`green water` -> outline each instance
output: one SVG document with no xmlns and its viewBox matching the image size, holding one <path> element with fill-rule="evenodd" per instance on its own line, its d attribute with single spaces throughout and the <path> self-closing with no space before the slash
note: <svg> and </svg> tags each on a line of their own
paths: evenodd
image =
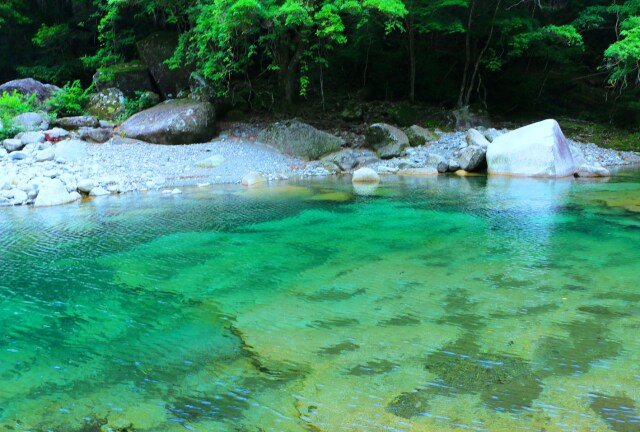
<svg viewBox="0 0 640 432">
<path fill-rule="evenodd" d="M 324 431 L 430 431 L 464 430 L 509 431 L 640 431 L 640 171 L 628 171 L 608 182 L 563 180 L 559 181 L 473 177 L 387 178 L 379 188 L 355 192 L 350 184 L 336 180 L 297 183 L 252 189 L 228 187 L 186 192 L 180 196 L 134 195 L 107 198 L 55 208 L 0 208 L 0 431 Z"/>
</svg>

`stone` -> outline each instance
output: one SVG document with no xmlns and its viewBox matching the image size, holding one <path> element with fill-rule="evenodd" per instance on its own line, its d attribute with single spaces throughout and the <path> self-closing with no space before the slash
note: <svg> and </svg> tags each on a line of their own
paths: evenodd
<svg viewBox="0 0 640 432">
<path fill-rule="evenodd" d="M 45 135 L 45 139 L 47 142 L 56 143 L 65 139 L 69 136 L 69 132 L 63 129 L 55 127 L 55 128 L 48 130 L 47 129 L 44 133 Z"/>
<path fill-rule="evenodd" d="M 309 125 L 296 120 L 289 120 L 271 124 L 260 132 L 257 137 L 258 141 L 273 147 L 288 155 L 307 160 L 315 160 L 326 154 L 339 150 L 345 143 L 342 139 L 326 132 L 317 129 Z"/>
<path fill-rule="evenodd" d="M 13 194 L 12 204 L 17 205 L 24 203 L 29 198 L 26 192 L 23 191 L 19 189 L 14 189 L 10 192 Z"/>
<path fill-rule="evenodd" d="M 61 141 L 55 145 L 55 161 L 59 162 L 63 162 L 67 163 L 83 159 L 87 156 L 87 152 L 86 147 L 87 143 L 83 141 L 79 140 L 70 139 L 70 140 Z"/>
<path fill-rule="evenodd" d="M 5 92 L 10 94 L 15 92 L 24 96 L 28 97 L 35 93 L 36 99 L 37 103 L 42 103 L 51 97 L 52 93 L 60 88 L 53 86 L 44 84 L 32 78 L 26 78 L 10 81 L 1 85 L 0 86 L 0 94 L 5 93 Z"/>
<path fill-rule="evenodd" d="M 355 166 L 357 162 L 352 150 L 348 149 L 344 149 L 337 152 L 331 153 L 327 155 L 322 158 L 323 161 L 332 162 L 336 164 L 341 170 L 346 171 L 351 170 Z"/>
<path fill-rule="evenodd" d="M 454 172 L 460 169 L 460 164 L 458 160 L 456 159 L 449 159 L 448 164 L 448 172 Z"/>
<path fill-rule="evenodd" d="M 99 186 L 95 186 L 97 187 L 92 188 L 89 194 L 91 196 L 100 196 L 109 195 L 110 193 L 106 190 L 103 188 Z"/>
<path fill-rule="evenodd" d="M 576 168 L 568 143 L 556 121 L 549 119 L 520 128 L 497 137 L 488 147 L 486 156 L 489 174 L 500 175 L 544 177 L 562 177 L 574 175 Z"/>
<path fill-rule="evenodd" d="M 193 101 L 188 99 L 180 99 L 167 101 L 132 116 L 121 125 L 118 132 L 121 136 L 159 144 L 187 144 L 207 142 L 214 137 L 216 130 L 214 107 L 209 103 Z"/>
<path fill-rule="evenodd" d="M 487 141 L 492 142 L 496 138 L 504 133 L 504 132 L 499 131 L 494 128 L 490 128 L 485 130 L 483 134 Z"/>
<path fill-rule="evenodd" d="M 82 127 L 88 127 L 92 128 L 99 127 L 99 122 L 97 118 L 92 116 L 75 116 L 71 117 L 64 117 L 59 119 L 55 121 L 54 125 L 62 128 L 67 130 L 72 129 L 78 129 Z"/>
<path fill-rule="evenodd" d="M 171 69 L 165 62 L 172 57 L 179 43 L 179 37 L 178 33 L 172 32 L 156 32 L 136 44 L 140 58 L 150 73 L 163 98 L 174 98 L 178 96 L 180 92 L 189 89 L 189 79 L 193 70 L 190 66 L 184 65 L 177 69 Z"/>
<path fill-rule="evenodd" d="M 1 159 L 5 158 L 8 154 L 8 153 L 4 147 L 0 147 L 0 159 Z"/>
<path fill-rule="evenodd" d="M 365 135 L 366 145 L 374 150 L 380 158 L 385 159 L 401 156 L 409 145 L 409 140 L 406 134 L 396 127 L 382 123 L 375 123 L 368 128 Z"/>
<path fill-rule="evenodd" d="M 468 146 L 477 146 L 487 148 L 490 143 L 481 132 L 472 128 L 467 131 L 465 138 Z"/>
<path fill-rule="evenodd" d="M 244 176 L 243 177 L 240 183 L 244 186 L 250 186 L 262 183 L 264 183 L 267 181 L 265 177 L 261 173 L 257 172 L 250 172 Z"/>
<path fill-rule="evenodd" d="M 59 205 L 75 201 L 78 197 L 70 194 L 62 181 L 58 179 L 44 179 L 41 184 L 36 198 L 34 204 L 35 207 L 52 206 Z"/>
<path fill-rule="evenodd" d="M 352 178 L 352 183 L 376 183 L 380 181 L 380 178 L 377 172 L 370 168 L 365 167 L 357 170 L 353 173 Z"/>
<path fill-rule="evenodd" d="M 221 155 L 217 154 L 210 157 L 197 162 L 196 162 L 195 166 L 201 168 L 215 168 L 220 166 L 225 162 L 225 158 Z"/>
<path fill-rule="evenodd" d="M 26 153 L 22 151 L 14 151 L 9 153 L 9 157 L 13 160 L 24 160 L 28 157 Z"/>
<path fill-rule="evenodd" d="M 19 115 L 13 118 L 13 122 L 18 126 L 24 130 L 29 131 L 36 131 L 45 130 L 49 128 L 49 121 L 47 117 L 39 113 L 33 112 L 28 112 Z"/>
<path fill-rule="evenodd" d="M 113 128 L 108 128 L 100 127 L 96 128 L 90 127 L 82 127 L 78 130 L 79 138 L 82 140 L 101 144 L 107 142 L 113 135 Z"/>
<path fill-rule="evenodd" d="M 100 119 L 115 120 L 125 112 L 125 95 L 119 88 L 106 88 L 97 93 L 93 94 L 90 98 L 86 108 L 86 111 L 90 114 Z"/>
<path fill-rule="evenodd" d="M 470 172 L 476 172 L 484 170 L 486 167 L 486 149 L 483 147 L 474 145 L 470 145 L 461 151 L 458 161 L 460 169 Z"/>
<path fill-rule="evenodd" d="M 36 162 L 42 162 L 54 160 L 55 156 L 55 152 L 54 148 L 51 147 L 37 152 L 35 156 Z"/>
<path fill-rule="evenodd" d="M 425 165 L 429 167 L 436 168 L 437 170 L 437 166 L 444 162 L 445 162 L 445 157 L 441 155 L 436 153 L 429 153 L 427 156 Z"/>
<path fill-rule="evenodd" d="M 448 170 L 449 172 L 449 165 L 448 161 L 442 160 L 436 167 L 437 171 L 440 173 L 446 173 Z"/>
<path fill-rule="evenodd" d="M 92 179 L 88 179 L 84 178 L 86 179 L 80 179 L 77 183 L 77 190 L 82 193 L 86 194 L 90 193 L 95 186 L 95 184 L 93 180 Z"/>
<path fill-rule="evenodd" d="M 584 178 L 605 177 L 610 177 L 611 175 L 609 170 L 599 165 L 589 164 L 581 164 L 577 169 L 575 173 L 576 177 Z"/>
<path fill-rule="evenodd" d="M 431 176 L 436 175 L 440 172 L 436 168 L 430 167 L 423 167 L 421 168 L 410 168 L 401 170 L 397 172 L 398 175 L 407 176 Z"/>
<path fill-rule="evenodd" d="M 93 81 L 96 87 L 100 91 L 112 88 L 117 88 L 123 93 L 125 97 L 136 97 L 136 92 L 153 91 L 152 84 L 149 77 L 149 72 L 146 66 L 139 60 L 133 61 L 99 69 L 93 76 Z"/>
<path fill-rule="evenodd" d="M 25 132 L 20 135 L 20 139 L 25 146 L 30 144 L 39 143 L 44 143 L 45 139 L 45 136 L 43 132 Z"/>
<path fill-rule="evenodd" d="M 9 153 L 20 150 L 26 145 L 19 139 L 5 139 L 3 142 L 3 146 Z"/>
<path fill-rule="evenodd" d="M 399 168 L 394 166 L 378 165 L 375 169 L 377 173 L 382 174 L 394 174 L 398 172 Z"/>
<path fill-rule="evenodd" d="M 421 127 L 417 125 L 413 125 L 405 129 L 404 131 L 408 138 L 410 146 L 414 147 L 416 146 L 425 145 L 439 140 L 440 138 L 437 134 L 427 129 Z"/>
</svg>

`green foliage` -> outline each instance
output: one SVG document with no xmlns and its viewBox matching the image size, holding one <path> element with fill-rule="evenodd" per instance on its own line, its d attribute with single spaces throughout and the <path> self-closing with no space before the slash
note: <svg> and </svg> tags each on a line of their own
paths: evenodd
<svg viewBox="0 0 640 432">
<path fill-rule="evenodd" d="M 135 97 L 131 98 L 125 98 L 125 111 L 118 117 L 117 121 L 121 122 L 125 120 L 133 115 L 137 113 L 153 106 L 158 103 L 157 97 L 153 97 L 151 92 L 140 92 L 135 92 Z"/>
<path fill-rule="evenodd" d="M 25 13 L 26 12 L 26 8 L 23 0 L 3 0 L 0 3 L 0 29 L 9 21 L 13 21 L 18 24 L 22 24 L 27 23 L 30 21 L 28 17 Z"/>
<path fill-rule="evenodd" d="M 84 90 L 83 89 L 79 80 L 66 84 L 52 95 L 50 99 L 46 101 L 46 105 L 51 109 L 51 113 L 56 116 L 72 116 L 86 114 L 84 109 L 89 99 L 91 88 Z"/>
<path fill-rule="evenodd" d="M 544 55 L 553 52 L 550 48 L 557 47 L 574 47 L 583 48 L 583 39 L 581 35 L 573 25 L 565 25 L 559 26 L 553 25 L 549 25 L 527 32 L 518 34 L 514 36 L 511 42 L 511 55 L 516 56 L 522 56 L 526 53 L 536 55 Z"/>
<path fill-rule="evenodd" d="M 21 131 L 20 127 L 13 122 L 13 118 L 23 113 L 29 112 L 37 110 L 36 94 L 33 94 L 26 98 L 15 91 L 12 93 L 3 92 L 0 96 L 0 123 L 3 127 L 0 127 L 0 140 L 13 137 L 14 136 Z"/>
</svg>

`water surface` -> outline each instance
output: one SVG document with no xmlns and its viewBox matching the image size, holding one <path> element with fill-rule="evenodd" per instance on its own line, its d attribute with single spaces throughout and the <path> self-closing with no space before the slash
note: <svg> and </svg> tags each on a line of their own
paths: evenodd
<svg viewBox="0 0 640 432">
<path fill-rule="evenodd" d="M 538 180 L 476 177 L 388 178 L 376 189 L 357 190 L 342 180 L 298 182 L 259 188 L 220 187 L 172 196 L 149 194 L 108 197 L 56 208 L 0 208 L 0 431 L 86 431 L 431 431 L 435 430 L 540 431 L 640 431 L 640 388 L 640 171 L 627 171 L 610 181 Z"/>
</svg>

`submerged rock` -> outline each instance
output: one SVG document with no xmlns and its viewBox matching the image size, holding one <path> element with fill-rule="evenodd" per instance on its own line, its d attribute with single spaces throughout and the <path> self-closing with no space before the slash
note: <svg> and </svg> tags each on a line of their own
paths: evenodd
<svg viewBox="0 0 640 432">
<path fill-rule="evenodd" d="M 555 120 L 549 119 L 517 129 L 496 138 L 488 147 L 486 156 L 489 174 L 500 175 L 543 177 L 563 177 L 573 175 L 576 169 L 569 145 L 558 124 Z"/>
<path fill-rule="evenodd" d="M 263 174 L 262 174 L 258 172 L 250 172 L 244 176 L 243 177 L 240 183 L 244 186 L 250 186 L 262 183 L 264 183 L 267 181 Z"/>
<path fill-rule="evenodd" d="M 286 154 L 292 156 L 309 160 L 315 160 L 326 154 L 339 150 L 345 143 L 342 139 L 326 132 L 317 129 L 307 124 L 294 120 L 275 123 L 262 130 L 258 135 L 257 140 L 276 148 Z"/>
<path fill-rule="evenodd" d="M 590 178 L 597 177 L 608 177 L 611 175 L 609 170 L 599 165 L 593 164 L 584 164 L 579 166 L 575 174 L 576 177 L 587 178 L 592 177 Z"/>
<path fill-rule="evenodd" d="M 123 137 L 131 138 L 158 144 L 186 144 L 206 142 L 215 136 L 216 129 L 214 108 L 210 103 L 193 101 L 188 99 L 179 99 L 167 101 L 132 116 L 121 125 L 118 131 Z"/>
</svg>

